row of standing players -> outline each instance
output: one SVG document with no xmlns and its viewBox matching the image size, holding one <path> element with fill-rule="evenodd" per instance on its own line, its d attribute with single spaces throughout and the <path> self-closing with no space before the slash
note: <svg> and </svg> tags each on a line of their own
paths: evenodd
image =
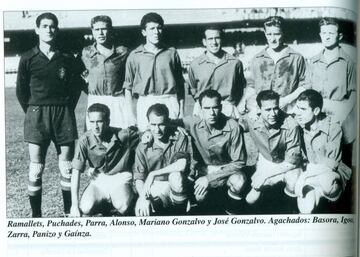
<svg viewBox="0 0 360 257">
<path fill-rule="evenodd" d="M 204 30 L 203 41 L 206 51 L 192 62 L 188 71 L 190 90 L 195 102 L 193 119 L 184 118 L 184 104 L 185 92 L 180 59 L 175 49 L 162 44 L 163 18 L 155 13 L 147 13 L 141 20 L 141 30 L 146 42 L 128 54 L 127 48 L 113 44 L 111 19 L 107 16 L 96 16 L 90 21 L 95 44 L 84 48 L 81 55 L 82 66 L 71 55 L 61 52 L 56 43 L 59 22 L 54 14 L 44 13 L 37 17 L 35 30 L 39 38 L 39 45 L 24 54 L 19 65 L 16 93 L 25 114 L 24 137 L 29 146 L 30 159 L 28 188 L 33 217 L 41 217 L 42 176 L 48 145 L 53 140 L 58 152 L 65 214 L 75 216 L 93 214 L 102 200 L 111 201 L 120 214 L 128 213 L 133 198 L 131 182 L 134 178 L 135 190 L 139 196 L 135 210 L 135 215 L 149 215 L 151 208 L 172 206 L 178 212 L 189 209 L 188 192 L 200 206 L 210 203 L 208 193 L 227 186 L 229 199 L 237 201 L 235 206 L 255 204 L 265 187 L 285 181 L 285 194 L 297 198 L 297 207 L 300 212 L 313 212 L 322 197 L 334 202 L 338 199 L 351 175 L 349 168 L 341 161 L 342 151 L 349 151 L 354 140 L 355 72 L 353 64 L 339 45 L 342 35 L 334 18 L 322 18 L 319 24 L 323 50 L 307 64 L 302 56 L 283 43 L 283 18 L 270 16 L 263 25 L 268 46 L 254 57 L 251 65 L 252 83 L 246 84 L 241 61 L 222 50 L 222 30 L 216 27 L 209 27 Z M 194 164 L 186 146 L 192 148 L 185 136 L 180 145 L 187 150 L 174 149 L 175 158 L 170 150 L 180 133 L 162 133 L 160 127 L 168 127 L 167 120 L 177 120 L 188 129 L 195 146 L 194 154 L 200 157 Z M 92 129 L 80 137 L 74 157 L 74 142 L 77 137 L 74 110 L 82 89 L 88 93 L 88 105 L 87 126 Z M 114 133 L 96 134 L 101 130 L 99 124 L 106 124 L 110 127 L 125 128 L 136 124 L 140 131 L 150 130 L 142 136 L 146 143 L 140 143 L 135 155 L 134 174 L 120 171 L 130 171 L 132 142 L 131 129 L 124 129 Z M 246 154 L 242 131 L 243 127 L 249 132 L 259 151 L 256 167 L 250 172 L 246 167 Z M 78 203 L 79 175 L 87 161 L 90 167 L 89 174 L 97 179 L 92 180 Z M 301 141 L 307 158 L 305 162 L 296 157 L 300 148 Z M 110 189 L 110 181 L 121 181 L 120 186 Z M 189 171 L 187 183 L 183 183 L 184 170 Z M 286 113 L 295 115 L 301 128 Z M 135 95 L 138 99 L 135 111 L 133 102 Z M 125 150 L 121 146 L 125 141 L 129 144 Z M 352 160 L 343 160 L 350 167 Z M 304 105 L 295 106 L 296 100 Z"/>
</svg>

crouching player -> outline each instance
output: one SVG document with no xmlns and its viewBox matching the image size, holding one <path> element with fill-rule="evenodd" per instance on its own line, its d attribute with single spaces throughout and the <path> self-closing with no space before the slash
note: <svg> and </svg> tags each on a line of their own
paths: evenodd
<svg viewBox="0 0 360 257">
<path fill-rule="evenodd" d="M 265 187 L 272 186 L 280 182 L 285 182 L 284 192 L 291 197 L 296 197 L 294 191 L 296 182 L 301 172 L 300 166 L 301 158 L 301 151 L 300 128 L 294 119 L 280 110 L 279 103 L 280 95 L 271 90 L 264 90 L 258 94 L 256 100 L 260 110 L 260 114 L 254 118 L 247 120 L 244 125 L 249 132 L 255 144 L 259 151 L 259 157 L 256 166 L 256 170 L 252 177 L 252 189 L 246 197 L 246 201 L 250 204 L 255 203 L 260 196 L 261 192 Z"/>
<path fill-rule="evenodd" d="M 298 206 L 301 213 L 312 213 L 318 205 L 320 199 L 324 197 L 330 201 L 334 202 L 338 199 L 345 188 L 346 182 L 351 177 L 351 169 L 341 162 L 341 157 L 342 153 L 341 148 L 342 131 L 339 123 L 334 122 L 322 112 L 323 103 L 323 99 L 320 93 L 314 90 L 310 89 L 301 93 L 297 99 L 295 111 L 297 120 L 301 127 L 303 132 L 304 150 L 308 161 L 305 172 L 300 175 L 296 185 L 296 193 L 299 195 L 298 200 Z"/>
<path fill-rule="evenodd" d="M 134 195 L 132 187 L 131 159 L 133 159 L 133 154 L 139 140 L 138 133 L 130 129 L 116 129 L 109 127 L 110 121 L 110 111 L 108 107 L 102 104 L 97 103 L 90 106 L 87 111 L 90 125 L 90 129 L 79 139 L 72 164 L 71 191 L 72 197 L 71 216 L 78 217 L 82 214 L 88 216 L 93 215 L 101 211 L 101 203 L 106 202 L 111 203 L 116 210 L 122 215 L 126 215 Z M 91 181 L 85 190 L 79 204 L 79 186 L 80 174 L 84 170 L 87 161 L 90 166 L 86 173 L 91 177 Z"/>
<path fill-rule="evenodd" d="M 173 214 L 180 215 L 185 213 L 188 200 L 187 191 L 187 178 L 190 167 L 191 159 L 191 145 L 188 137 L 174 130 L 169 124 L 169 111 L 165 104 L 154 104 L 147 110 L 147 117 L 149 122 L 149 126 L 153 139 L 152 143 L 146 144 L 141 144 L 137 147 L 135 157 L 134 174 L 135 186 L 139 196 L 135 209 L 136 216 L 148 216 L 152 214 L 160 215 L 169 210 Z"/>
<path fill-rule="evenodd" d="M 236 121 L 225 116 L 222 112 L 221 95 L 215 90 L 208 89 L 199 94 L 200 116 L 187 117 L 183 119 L 183 124 L 189 132 L 194 140 L 197 151 L 196 158 L 198 162 L 196 166 L 197 172 L 194 177 L 194 194 L 196 199 L 199 204 L 199 211 L 207 213 L 207 209 L 212 208 L 225 207 L 225 212 L 230 213 L 238 212 L 242 205 L 239 201 L 243 198 L 247 183 L 247 176 L 243 169 L 245 166 L 247 157 L 242 129 Z M 227 190 L 227 198 L 221 199 L 220 195 L 223 188 Z M 226 206 L 221 206 L 224 202 Z M 214 199 L 220 199 L 220 202 Z"/>
</svg>

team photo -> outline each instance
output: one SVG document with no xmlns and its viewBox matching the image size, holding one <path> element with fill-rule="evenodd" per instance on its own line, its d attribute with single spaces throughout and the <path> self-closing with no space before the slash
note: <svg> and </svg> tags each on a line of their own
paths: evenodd
<svg viewBox="0 0 360 257">
<path fill-rule="evenodd" d="M 45 217 L 224 215 L 347 213 L 355 213 L 355 191 L 356 122 L 355 113 L 356 96 L 355 45 L 356 15 L 344 9 L 332 8 L 254 8 L 244 9 L 61 11 L 30 11 L 4 12 L 6 184 L 8 218 Z"/>
</svg>

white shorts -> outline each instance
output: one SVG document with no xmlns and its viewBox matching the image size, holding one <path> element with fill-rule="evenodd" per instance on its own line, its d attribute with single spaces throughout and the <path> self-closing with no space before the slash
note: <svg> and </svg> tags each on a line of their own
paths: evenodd
<svg viewBox="0 0 360 257">
<path fill-rule="evenodd" d="M 130 121 L 127 114 L 128 113 L 128 108 L 125 103 L 125 99 L 123 95 L 115 96 L 110 96 L 104 95 L 106 96 L 94 95 L 88 95 L 88 107 L 95 103 L 98 103 L 106 105 L 110 110 L 110 125 L 111 127 L 120 128 L 126 128 L 134 124 L 135 126 L 134 121 Z M 89 123 L 88 115 L 86 115 L 86 126 L 88 130 L 90 128 Z"/>
<path fill-rule="evenodd" d="M 295 186 L 298 179 L 302 171 L 301 168 L 295 168 L 293 169 L 283 173 L 278 174 L 274 176 L 268 176 L 265 180 L 262 186 L 273 186 L 278 183 L 283 182 L 284 182 L 286 186 L 285 185 L 284 192 L 288 195 L 294 197 L 295 197 Z M 269 167 L 271 170 L 272 162 L 266 159 L 263 155 L 259 153 L 259 156 L 255 173 L 253 174 L 253 178 L 255 178 L 258 174 L 259 173 L 264 173 L 265 178 Z"/>
<path fill-rule="evenodd" d="M 336 201 L 340 196 L 345 187 L 345 183 L 342 179 L 339 173 L 330 170 L 319 174 L 314 176 L 308 174 L 312 171 L 308 170 L 302 173 L 299 178 L 296 185 L 296 195 L 302 195 L 302 191 L 305 186 L 310 186 L 315 189 L 316 201 L 318 204 L 320 197 L 324 197 L 331 201 Z"/>
<path fill-rule="evenodd" d="M 149 95 L 145 96 L 139 96 L 139 98 L 137 104 L 137 124 L 138 128 L 140 131 L 144 131 L 147 129 L 148 125 L 148 120 L 146 115 L 149 108 L 151 106 L 157 103 L 165 104 L 169 110 L 169 118 L 173 119 L 177 119 L 179 115 L 180 108 L 179 105 L 176 95 Z"/>
<path fill-rule="evenodd" d="M 122 172 L 112 175 L 107 175 L 103 173 L 99 173 L 95 179 L 90 181 L 90 185 L 91 184 L 96 187 L 96 188 L 104 200 L 106 200 L 110 202 L 113 197 L 115 192 L 119 192 L 124 185 L 127 185 L 132 186 L 132 173 L 130 172 Z M 118 195 L 120 196 L 118 197 L 124 197 L 122 196 Z"/>
<path fill-rule="evenodd" d="M 225 100 L 221 102 L 222 106 L 222 113 L 226 116 L 234 119 L 238 119 L 240 118 L 240 114 L 236 106 L 231 103 L 231 102 Z M 193 114 L 193 115 L 201 117 L 201 108 L 199 102 L 200 101 L 196 101 L 194 105 Z"/>
</svg>

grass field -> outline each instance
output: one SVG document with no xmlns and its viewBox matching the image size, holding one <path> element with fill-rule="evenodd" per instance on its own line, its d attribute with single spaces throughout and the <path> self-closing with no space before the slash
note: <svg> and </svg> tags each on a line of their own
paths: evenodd
<svg viewBox="0 0 360 257">
<path fill-rule="evenodd" d="M 24 114 L 16 98 L 14 88 L 5 88 L 5 114 L 6 123 L 5 127 L 6 139 L 6 176 L 7 206 L 7 217 L 11 218 L 24 217 L 30 217 L 31 211 L 28 201 L 27 190 L 27 181 L 29 157 L 27 145 L 23 140 L 23 124 Z M 63 210 L 60 183 L 60 178 L 57 163 L 57 157 L 55 148 L 52 144 L 49 148 L 43 178 L 43 217 L 57 217 L 61 215 Z M 79 133 L 84 131 L 86 103 L 86 96 L 82 96 L 76 109 L 78 129 Z M 81 183 L 83 188 L 85 183 Z"/>
</svg>

